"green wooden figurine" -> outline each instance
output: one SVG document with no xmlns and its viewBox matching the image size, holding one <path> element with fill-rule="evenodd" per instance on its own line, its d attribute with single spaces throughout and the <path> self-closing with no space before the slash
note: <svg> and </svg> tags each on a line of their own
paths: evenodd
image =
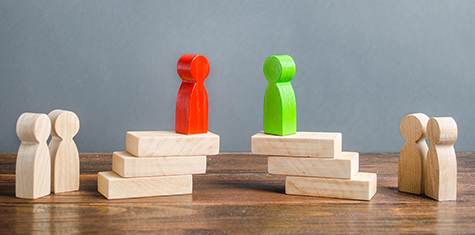
<svg viewBox="0 0 475 235">
<path fill-rule="evenodd" d="M 265 76 L 269 83 L 265 92 L 264 105 L 264 132 L 267 134 L 271 134 L 283 136 L 286 135 L 291 135 L 296 133 L 296 101 L 294 92 L 291 83 L 296 71 L 296 67 L 293 59 L 288 55 L 276 55 L 268 57 L 264 63 L 263 71 Z"/>
</svg>

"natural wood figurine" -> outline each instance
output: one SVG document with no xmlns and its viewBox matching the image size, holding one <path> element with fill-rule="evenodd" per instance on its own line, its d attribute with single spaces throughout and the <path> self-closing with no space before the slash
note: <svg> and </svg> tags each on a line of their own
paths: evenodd
<svg viewBox="0 0 475 235">
<path fill-rule="evenodd" d="M 70 111 L 60 110 L 53 110 L 48 115 L 51 121 L 52 126 L 51 133 L 52 138 L 49 144 L 49 148 L 51 156 L 52 173 L 51 180 L 51 188 L 52 192 L 57 193 L 75 191 L 79 189 L 79 183 L 80 167 L 78 150 L 73 138 L 78 132 L 80 127 L 79 120 L 76 114 Z"/>
<path fill-rule="evenodd" d="M 271 134 L 283 136 L 286 135 L 291 135 L 296 133 L 296 104 L 295 95 L 291 83 L 296 71 L 294 60 L 288 55 L 275 55 L 267 58 L 263 68 L 265 77 L 269 82 L 265 93 L 264 102 L 264 132 L 267 134 Z"/>
<path fill-rule="evenodd" d="M 30 199 L 34 199 L 51 194 L 50 193 L 51 179 L 51 166 L 50 155 L 46 141 L 48 139 L 51 129 L 51 122 L 46 114 L 28 113 L 23 113 L 18 119 L 16 127 L 16 131 L 21 143 L 18 151 L 16 165 L 16 181 L 15 183 L 16 197 Z"/>
<path fill-rule="evenodd" d="M 440 117 L 436 118 L 431 118 L 428 123 L 427 130 L 428 138 L 430 145 L 426 163 L 425 188 L 425 195 L 439 201 L 456 200 L 457 192 L 457 166 L 456 153 L 453 146 L 456 141 L 458 134 L 457 125 L 454 119 L 450 117 Z"/>
<path fill-rule="evenodd" d="M 398 167 L 398 190 L 404 192 L 415 194 L 424 194 L 424 186 L 425 162 L 427 157 L 428 147 L 426 141 L 426 130 L 429 117 L 422 113 L 408 114 L 400 121 L 400 130 L 402 135 L 406 142 L 400 152 Z"/>
<path fill-rule="evenodd" d="M 208 75 L 210 68 L 208 60 L 202 55 L 185 54 L 178 60 L 177 69 L 178 74 L 182 80 L 182 82 L 177 95 L 176 105 L 175 128 L 175 132 L 188 135 L 193 134 L 208 133 L 208 97 L 204 82 Z"/>
</svg>

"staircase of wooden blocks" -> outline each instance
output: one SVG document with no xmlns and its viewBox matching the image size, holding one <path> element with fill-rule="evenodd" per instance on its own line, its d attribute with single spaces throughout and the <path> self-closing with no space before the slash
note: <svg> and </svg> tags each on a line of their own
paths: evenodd
<svg viewBox="0 0 475 235">
<path fill-rule="evenodd" d="M 251 150 L 252 154 L 263 155 L 268 155 L 268 170 L 269 174 L 281 175 L 286 175 L 285 186 L 286 194 L 327 197 L 362 200 L 369 200 L 375 195 L 377 188 L 377 175 L 374 173 L 359 172 L 359 154 L 356 152 L 342 152 L 342 133 L 308 132 L 298 132 L 294 135 L 283 136 L 271 135 L 260 132 L 251 137 Z"/>
<path fill-rule="evenodd" d="M 193 187 L 192 174 L 204 174 L 206 171 L 206 155 L 215 155 L 219 153 L 219 136 L 209 132 L 205 134 L 187 135 L 179 134 L 172 131 L 138 131 L 136 132 L 127 132 L 126 139 L 126 152 L 113 152 L 113 171 L 107 172 L 99 172 L 98 177 L 98 191 L 109 199 L 129 198 L 187 194 L 191 194 Z"/>
</svg>

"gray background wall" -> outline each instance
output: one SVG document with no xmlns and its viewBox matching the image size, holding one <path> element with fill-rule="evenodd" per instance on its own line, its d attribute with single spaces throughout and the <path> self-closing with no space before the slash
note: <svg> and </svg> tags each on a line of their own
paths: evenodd
<svg viewBox="0 0 475 235">
<path fill-rule="evenodd" d="M 221 135 L 221 152 L 250 152 L 250 135 L 262 131 L 263 99 L 267 83 L 262 71 L 263 63 L 267 56 L 277 54 L 290 54 L 296 62 L 297 71 L 292 83 L 296 94 L 298 131 L 330 131 L 343 133 L 343 149 L 362 152 L 398 152 L 405 143 L 399 132 L 399 121 L 408 113 L 423 112 L 430 116 L 453 116 L 458 123 L 459 138 L 456 144 L 456 151 L 475 151 L 474 139 L 475 31 L 475 1 L 395 1 L 366 0 L 358 1 L 151 1 L 84 0 L 80 1 L 8 1 L 0 0 L 0 152 L 16 152 L 20 143 L 15 132 L 16 119 L 24 112 L 48 112 L 57 108 L 74 111 L 80 117 L 81 129 L 75 139 L 80 152 L 109 152 L 125 149 L 125 132 L 131 130 L 173 130 L 176 93 L 181 81 L 176 72 L 176 62 L 183 53 L 201 54 L 207 57 L 212 70 L 205 83 L 209 97 L 209 130 Z"/>
</svg>

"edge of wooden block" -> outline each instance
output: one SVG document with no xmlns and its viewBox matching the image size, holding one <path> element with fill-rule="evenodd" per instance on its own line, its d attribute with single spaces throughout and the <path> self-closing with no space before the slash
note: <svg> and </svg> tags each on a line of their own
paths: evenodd
<svg viewBox="0 0 475 235">
<path fill-rule="evenodd" d="M 185 175 L 206 174 L 207 156 L 204 155 L 200 156 L 171 156 L 149 157 L 144 157 L 142 158 L 136 157 L 125 151 L 117 151 L 113 153 L 112 166 L 112 170 L 121 177 L 126 178 L 151 177 L 179 175 Z"/>
<path fill-rule="evenodd" d="M 281 136 L 266 134 L 262 131 L 251 136 L 251 153 L 257 155 L 274 155 L 278 156 L 307 157 L 333 158 L 339 154 L 342 150 L 342 133 L 338 132 L 298 132 L 294 135 Z M 275 143 L 270 144 L 269 142 L 275 141 L 282 145 L 294 146 L 298 144 L 309 144 L 308 141 L 313 141 L 325 142 L 327 141 L 333 145 L 330 152 L 329 148 L 325 148 L 325 150 L 321 150 L 317 149 L 304 151 L 306 150 L 287 149 L 284 147 L 279 148 Z M 332 138 L 326 139 L 319 139 L 318 135 L 330 136 Z M 270 151 L 266 151 L 262 149 L 273 149 Z M 276 151 L 276 149 L 280 149 L 282 151 Z M 324 154 L 321 152 L 329 152 Z M 319 148 L 316 145 L 315 148 Z"/>
<path fill-rule="evenodd" d="M 335 156 L 336 156 L 342 152 L 342 133 L 337 133 L 339 134 L 336 138 L 335 140 L 336 144 L 334 146 L 334 150 Z"/>
<path fill-rule="evenodd" d="M 351 179 L 341 179 L 319 178 L 313 177 L 291 176 L 287 176 L 285 186 L 286 194 L 293 195 L 313 196 L 320 197 L 338 198 L 342 199 L 363 200 L 368 201 L 373 198 L 377 191 L 377 175 L 373 173 L 360 172 Z M 358 192 L 349 188 L 353 187 L 344 184 L 348 182 L 354 184 L 358 187 L 362 187 L 364 191 Z M 330 191 L 329 184 L 335 184 L 336 191 Z M 298 184 L 312 185 L 305 187 L 299 186 L 299 190 L 295 184 L 297 180 Z M 320 184 L 325 186 L 318 189 L 311 187 Z M 353 196 L 347 194 L 358 194 Z"/>
<path fill-rule="evenodd" d="M 126 169 L 124 168 L 125 162 L 125 160 L 116 154 L 119 152 L 113 152 L 112 161 L 112 168 L 113 172 L 114 172 L 119 175 L 119 176 L 124 177 L 125 174 L 126 176 Z"/>
<path fill-rule="evenodd" d="M 220 144 L 220 136 L 211 132 L 209 132 L 202 134 L 198 134 L 188 135 L 177 133 L 173 131 L 128 131 L 126 135 L 126 151 L 133 155 L 137 157 L 147 157 L 170 156 L 178 156 L 201 155 L 215 155 L 219 154 Z M 142 149 L 147 148 L 143 146 L 142 140 L 158 138 L 156 139 L 162 139 L 162 141 L 177 139 L 199 138 L 211 141 L 216 141 L 215 147 L 209 148 L 207 152 L 206 151 L 194 154 L 171 154 L 167 153 L 159 154 L 150 154 Z"/>
<path fill-rule="evenodd" d="M 126 151 L 130 153 L 135 156 L 137 156 L 139 155 L 138 151 L 138 147 L 139 139 L 131 133 L 129 132 L 127 132 L 126 135 Z"/>
<path fill-rule="evenodd" d="M 108 195 L 109 190 L 109 186 L 108 181 L 104 174 L 106 174 L 106 172 L 99 172 L 98 175 L 98 192 L 108 199 L 109 199 L 109 193 Z"/>
<path fill-rule="evenodd" d="M 151 177 L 129 178 L 123 178 L 111 171 L 106 172 L 98 172 L 98 191 L 108 199 L 118 199 L 135 198 L 150 197 L 163 196 L 182 195 L 191 194 L 192 192 L 193 184 L 192 175 L 183 175 L 167 176 Z M 185 181 L 190 184 L 180 189 L 176 189 L 175 191 L 162 193 L 157 193 L 153 194 L 148 192 L 141 194 L 121 195 L 111 195 L 111 190 L 120 190 L 113 185 L 113 184 L 117 182 L 124 181 L 139 181 L 143 180 L 145 181 L 166 179 L 166 178 L 170 179 L 177 178 Z M 99 178 L 101 180 L 99 183 Z"/>
<path fill-rule="evenodd" d="M 351 177 L 354 177 L 359 171 L 359 154 L 360 153 L 356 152 L 357 156 L 355 160 L 352 160 L 350 164 L 351 164 L 350 169 L 351 167 Z"/>
<path fill-rule="evenodd" d="M 272 175 L 301 176 L 345 179 L 350 179 L 358 173 L 359 169 L 359 152 L 350 152 L 342 151 L 334 158 L 321 158 L 278 156 L 268 156 L 268 173 Z"/>
</svg>

